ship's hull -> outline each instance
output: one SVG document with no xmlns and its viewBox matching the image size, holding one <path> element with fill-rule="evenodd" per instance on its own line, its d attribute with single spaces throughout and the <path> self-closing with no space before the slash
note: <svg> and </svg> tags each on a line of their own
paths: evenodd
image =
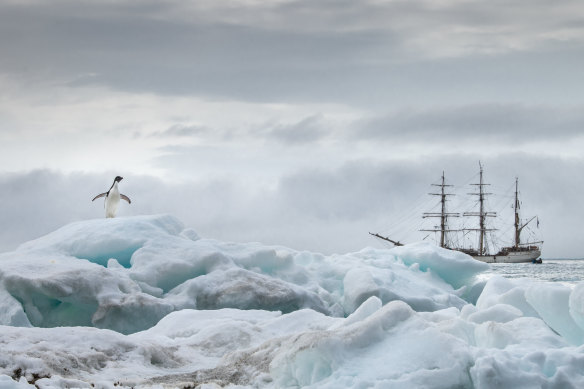
<svg viewBox="0 0 584 389">
<path fill-rule="evenodd" d="M 472 255 L 473 258 L 480 261 L 488 263 L 521 263 L 532 262 L 540 257 L 542 251 L 538 250 L 530 250 L 526 251 L 510 252 L 504 255 Z"/>
</svg>

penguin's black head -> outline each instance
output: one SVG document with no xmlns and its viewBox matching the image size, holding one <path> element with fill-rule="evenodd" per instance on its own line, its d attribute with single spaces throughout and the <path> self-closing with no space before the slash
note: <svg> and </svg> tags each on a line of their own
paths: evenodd
<svg viewBox="0 0 584 389">
<path fill-rule="evenodd" d="M 118 176 L 117 175 L 114 181 L 116 182 L 120 182 L 123 178 L 124 177 Z"/>
</svg>

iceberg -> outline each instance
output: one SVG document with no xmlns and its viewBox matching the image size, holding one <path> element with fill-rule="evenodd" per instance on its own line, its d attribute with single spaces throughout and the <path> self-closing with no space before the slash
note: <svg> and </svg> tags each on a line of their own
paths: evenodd
<svg viewBox="0 0 584 389">
<path fill-rule="evenodd" d="M 511 280 L 495 276 L 483 282 L 475 278 L 489 266 L 463 254 L 421 243 L 385 250 L 367 248 L 355 253 L 326 255 L 257 243 L 224 242 L 202 237 L 169 214 L 76 222 L 0 256 L 0 388 L 125 387 L 157 387 L 352 388 L 373 387 L 394 388 L 580 387 L 584 387 L 584 283 L 571 287 L 523 279 Z"/>
<path fill-rule="evenodd" d="M 385 303 L 395 300 L 405 301 L 416 309 L 430 311 L 465 304 L 451 285 L 435 274 L 407 265 L 402 254 L 392 254 L 386 250 L 367 249 L 357 253 L 327 257 L 323 255 L 256 243 L 232 243 L 200 238 L 174 217 L 166 215 L 94 220 L 73 223 L 41 238 L 25 243 L 13 252 L 0 255 L 1 272 L 0 299 L 3 314 L 0 318 L 0 324 L 19 326 L 51 327 L 64 326 L 88 326 L 110 329 L 126 334 L 148 329 L 171 312 L 187 308 L 203 310 L 227 308 L 268 310 L 287 313 L 306 308 L 334 316 L 348 316 L 369 296 L 377 296 Z"/>
</svg>

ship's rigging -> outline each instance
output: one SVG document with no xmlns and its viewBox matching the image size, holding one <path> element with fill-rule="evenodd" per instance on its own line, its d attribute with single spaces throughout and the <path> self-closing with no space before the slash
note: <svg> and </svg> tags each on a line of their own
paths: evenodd
<svg viewBox="0 0 584 389">
<path fill-rule="evenodd" d="M 485 189 L 491 185 L 484 182 L 482 165 L 479 163 L 478 183 L 470 183 L 477 190 L 466 194 L 476 198 L 476 208 L 459 212 L 449 212 L 447 205 L 450 199 L 456 195 L 452 191 L 454 186 L 446 183 L 444 171 L 439 182 L 431 185 L 440 189 L 428 194 L 439 197 L 439 211 L 424 212 L 421 219 L 438 219 L 440 224 L 429 227 L 420 228 L 419 231 L 435 233 L 437 244 L 441 247 L 461 251 L 486 262 L 524 262 L 539 258 L 541 241 L 522 242 L 521 234 L 531 222 L 538 218 L 535 216 L 522 223 L 519 212 L 521 207 L 519 196 L 519 179 L 515 178 L 512 209 L 514 214 L 513 221 L 513 241 L 505 245 L 497 244 L 493 233 L 498 230 L 489 221 L 498 217 L 497 212 L 489 210 L 487 199 L 493 193 Z M 383 234 L 371 233 L 369 234 L 397 245 L 403 245 L 400 241 L 388 237 Z M 450 219 L 456 218 L 463 220 L 455 226 L 451 226 Z M 476 240 L 469 245 L 469 235 L 476 234 Z M 467 225 L 467 220 L 476 220 L 475 224 Z M 536 223 L 539 227 L 539 219 Z M 499 246 L 498 251 L 495 246 Z"/>
</svg>

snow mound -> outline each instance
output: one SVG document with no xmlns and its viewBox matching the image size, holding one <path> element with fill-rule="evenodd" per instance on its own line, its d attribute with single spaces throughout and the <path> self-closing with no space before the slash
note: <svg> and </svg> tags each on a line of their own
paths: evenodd
<svg viewBox="0 0 584 389">
<path fill-rule="evenodd" d="M 498 276 L 489 280 L 477 302 L 477 307 L 483 312 L 496 306 L 503 304 L 514 309 L 523 316 L 542 319 L 548 326 L 559 334 L 570 343 L 578 346 L 584 344 L 584 322 L 582 312 L 584 297 L 582 292 L 584 283 L 578 284 L 573 288 L 559 283 L 539 282 L 526 279 L 509 280 Z"/>
<path fill-rule="evenodd" d="M 394 250 L 378 250 L 368 249 L 352 254 L 328 256 L 256 243 L 232 243 L 200 238 L 193 230 L 185 228 L 180 221 L 170 215 L 155 215 L 124 218 L 91 220 L 69 224 L 52 233 L 21 245 L 17 250 L 0 255 L 0 324 L 15 326 L 51 327 L 64 326 L 91 326 L 110 329 L 127 334 L 150 328 L 171 312 L 187 308 L 210 310 L 228 308 L 266 310 L 287 313 L 307 308 L 332 316 L 346 316 L 352 314 L 368 297 L 377 296 L 384 304 L 401 299 L 418 311 L 432 311 L 452 306 L 461 307 L 466 303 L 455 288 L 469 281 L 469 277 L 483 268 L 467 257 L 453 256 L 450 252 L 421 244 Z M 457 280 L 449 266 L 462 269 L 463 278 Z"/>
<path fill-rule="evenodd" d="M 329 256 L 256 243 L 233 243 L 201 238 L 170 215 L 160 215 L 90 221 L 70 224 L 51 234 L 25 244 L 14 251 L 0 255 L 0 388 L 149 388 L 172 387 L 212 388 L 229 387 L 254 388 L 474 388 L 508 387 L 519 388 L 584 388 L 584 282 L 572 289 L 558 284 L 496 277 L 477 284 L 472 277 L 487 267 L 467 256 L 421 243 L 389 250 L 365 249 L 355 253 Z"/>
<path fill-rule="evenodd" d="M 369 297 L 354 314 L 346 318 L 334 318 L 309 309 L 284 314 L 268 311 L 225 309 L 211 311 L 185 310 L 171 313 L 150 329 L 129 336 L 108 330 L 84 327 L 32 328 L 2 327 L 0 334 L 0 373 L 15 378 L 14 386 L 33 382 L 40 388 L 65 387 L 124 387 L 222 387 L 230 385 L 247 388 L 313 388 L 412 387 L 427 388 L 478 387 L 583 387 L 584 379 L 581 367 L 584 362 L 584 349 L 571 346 L 540 319 L 516 316 L 517 312 L 510 309 L 493 309 L 488 313 L 494 320 L 464 320 L 464 310 L 477 310 L 468 304 L 463 310 L 451 308 L 433 312 L 417 312 L 401 300 L 382 305 L 379 297 Z M 0 382 L 10 384 L 5 377 Z"/>
<path fill-rule="evenodd" d="M 426 242 L 420 242 L 409 245 L 396 247 L 392 250 L 393 254 L 402 259 L 406 264 L 410 265 L 417 264 L 422 271 L 430 270 L 441 278 L 455 287 L 459 287 L 464 286 L 467 281 L 476 274 L 489 269 L 489 264 L 474 260 L 470 257 L 462 252 L 440 248 Z"/>
</svg>

